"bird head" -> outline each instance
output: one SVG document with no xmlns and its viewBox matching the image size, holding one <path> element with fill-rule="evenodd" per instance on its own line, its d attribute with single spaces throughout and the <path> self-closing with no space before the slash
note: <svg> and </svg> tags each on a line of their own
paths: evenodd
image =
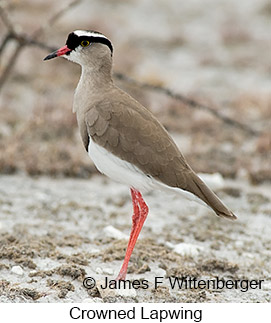
<svg viewBox="0 0 271 323">
<path fill-rule="evenodd" d="M 92 64 L 97 61 L 102 60 L 104 57 L 112 59 L 113 47 L 111 41 L 107 37 L 100 33 L 95 31 L 85 30 L 77 30 L 70 33 L 67 38 L 66 45 L 57 50 L 56 50 L 44 58 L 44 60 L 48 60 L 57 57 L 63 57 L 82 66 Z"/>
</svg>

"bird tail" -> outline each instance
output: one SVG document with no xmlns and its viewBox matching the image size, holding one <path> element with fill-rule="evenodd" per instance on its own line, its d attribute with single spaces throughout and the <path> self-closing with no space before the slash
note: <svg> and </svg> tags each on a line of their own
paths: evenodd
<svg viewBox="0 0 271 323">
<path fill-rule="evenodd" d="M 192 171 L 190 174 L 191 176 L 187 182 L 187 185 L 186 190 L 192 193 L 202 200 L 210 207 L 211 207 L 218 216 L 223 217 L 230 220 L 234 220 L 238 218 L 224 205 L 224 204 L 210 188 Z"/>
</svg>

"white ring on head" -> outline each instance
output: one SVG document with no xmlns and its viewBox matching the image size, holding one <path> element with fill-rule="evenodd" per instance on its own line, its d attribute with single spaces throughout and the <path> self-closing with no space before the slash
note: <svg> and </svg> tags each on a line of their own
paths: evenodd
<svg viewBox="0 0 271 323">
<path fill-rule="evenodd" d="M 75 30 L 77 31 L 72 32 L 79 37 L 83 36 L 94 37 L 101 37 L 107 39 L 108 39 L 107 37 L 100 33 L 92 32 L 93 31 L 79 30 Z"/>
</svg>

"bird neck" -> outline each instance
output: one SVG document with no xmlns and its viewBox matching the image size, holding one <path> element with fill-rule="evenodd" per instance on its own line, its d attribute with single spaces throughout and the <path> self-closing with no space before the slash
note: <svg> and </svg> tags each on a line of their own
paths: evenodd
<svg viewBox="0 0 271 323">
<path fill-rule="evenodd" d="M 73 112 L 79 111 L 77 109 L 83 110 L 88 108 L 90 104 L 94 103 L 96 100 L 100 100 L 102 94 L 103 94 L 109 90 L 113 87 L 112 74 L 112 65 L 110 62 L 106 62 L 98 66 L 90 65 L 86 66 L 82 66 L 81 75 L 80 79 L 75 92 L 73 108 Z"/>
<path fill-rule="evenodd" d="M 101 63 L 96 65 L 92 64 L 82 66 L 81 77 L 80 81 L 82 80 L 86 86 L 91 86 L 91 90 L 95 91 L 108 86 L 112 81 L 112 64 L 110 61 L 104 60 Z"/>
</svg>

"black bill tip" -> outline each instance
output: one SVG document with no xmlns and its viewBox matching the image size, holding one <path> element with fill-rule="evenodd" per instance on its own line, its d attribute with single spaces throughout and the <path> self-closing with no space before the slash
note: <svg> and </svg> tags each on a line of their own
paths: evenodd
<svg viewBox="0 0 271 323">
<path fill-rule="evenodd" d="M 44 61 L 49 60 L 58 56 L 57 54 L 57 50 L 48 55 L 43 59 Z"/>
</svg>

